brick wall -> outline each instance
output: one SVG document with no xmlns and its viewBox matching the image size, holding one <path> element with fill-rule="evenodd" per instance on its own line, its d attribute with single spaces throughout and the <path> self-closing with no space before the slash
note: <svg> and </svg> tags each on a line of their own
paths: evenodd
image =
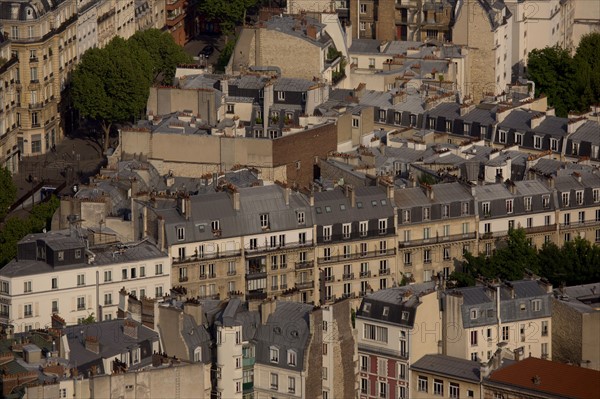
<svg viewBox="0 0 600 399">
<path fill-rule="evenodd" d="M 308 187 L 313 179 L 313 172 L 315 157 L 325 158 L 328 153 L 337 149 L 337 130 L 335 124 L 332 123 L 273 140 L 273 166 L 285 166 L 287 170 L 287 178 L 288 184 L 296 184 L 300 187 Z M 297 163 L 299 161 L 299 169 Z"/>
</svg>

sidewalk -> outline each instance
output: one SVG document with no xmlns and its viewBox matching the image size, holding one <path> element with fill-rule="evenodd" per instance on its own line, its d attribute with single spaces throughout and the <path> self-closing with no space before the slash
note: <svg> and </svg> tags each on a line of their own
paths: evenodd
<svg viewBox="0 0 600 399">
<path fill-rule="evenodd" d="M 100 146 L 90 139 L 66 137 L 56 146 L 55 150 L 39 156 L 22 157 L 20 165 L 20 172 L 12 177 L 17 187 L 17 200 L 23 196 L 42 181 L 46 185 L 56 187 L 65 182 L 67 183 L 67 188 L 62 192 L 69 192 L 72 184 L 87 180 L 90 176 L 95 175 L 104 160 Z"/>
</svg>

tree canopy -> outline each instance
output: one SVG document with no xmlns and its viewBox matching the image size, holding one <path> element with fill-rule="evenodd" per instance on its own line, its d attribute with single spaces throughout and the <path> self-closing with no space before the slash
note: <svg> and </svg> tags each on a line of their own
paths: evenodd
<svg viewBox="0 0 600 399">
<path fill-rule="evenodd" d="M 583 36 L 575 54 L 571 56 L 569 52 L 556 46 L 532 50 L 529 54 L 527 69 L 529 78 L 536 83 L 536 96 L 544 95 L 548 97 L 549 105 L 553 106 L 558 116 L 567 116 L 569 111 L 587 111 L 590 105 L 600 102 L 600 33 L 594 33 Z"/>
<path fill-rule="evenodd" d="M 123 122 L 139 116 L 146 106 L 150 87 L 156 77 L 161 76 L 164 81 L 171 82 L 178 64 L 189 62 L 190 58 L 173 41 L 168 33 L 152 29 L 147 31 L 137 33 L 127 41 L 119 37 L 114 38 L 107 46 L 101 49 L 96 48 L 88 50 L 82 57 L 80 62 L 72 73 L 71 82 L 71 92 L 74 105 L 83 117 L 101 122 L 104 132 L 104 149 L 108 149 L 110 129 L 113 123 Z"/>
<path fill-rule="evenodd" d="M 449 278 L 457 286 L 467 286 L 474 285 L 478 276 L 488 279 L 515 280 L 522 279 L 527 270 L 545 278 L 555 285 L 565 283 L 569 285 L 596 282 L 600 280 L 600 247 L 593 245 L 588 241 L 579 237 L 572 241 L 565 243 L 562 248 L 553 243 L 546 243 L 539 251 L 529 244 L 524 228 L 510 230 L 504 247 L 498 249 L 489 256 L 482 254 L 475 256 L 469 253 L 465 254 L 465 260 L 463 264 L 463 271 L 453 272 Z"/>
<path fill-rule="evenodd" d="M 12 179 L 12 176 L 9 170 L 4 167 L 0 167 L 0 219 L 3 219 L 6 215 L 10 206 L 13 204 L 16 198 L 17 189 Z"/>
<path fill-rule="evenodd" d="M 205 0 L 200 2 L 198 8 L 199 12 L 205 16 L 207 20 L 219 23 L 222 32 L 226 34 L 230 34 L 234 32 L 235 26 L 245 21 L 246 13 L 247 9 L 252 7 L 257 4 L 257 0 Z"/>
<path fill-rule="evenodd" d="M 171 84 L 175 75 L 176 67 L 181 64 L 192 63 L 192 58 L 180 46 L 175 43 L 172 37 L 168 32 L 164 32 L 157 29 L 150 29 L 136 32 L 129 40 L 130 44 L 138 47 L 138 50 L 144 50 L 148 52 L 152 67 L 153 79 L 156 81 L 160 76 L 160 82 L 167 84 Z"/>
</svg>

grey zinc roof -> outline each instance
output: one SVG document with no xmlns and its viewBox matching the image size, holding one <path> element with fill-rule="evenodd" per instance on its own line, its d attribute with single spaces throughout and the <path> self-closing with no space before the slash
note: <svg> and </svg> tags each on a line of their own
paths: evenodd
<svg viewBox="0 0 600 399">
<path fill-rule="evenodd" d="M 492 184 L 488 185 L 480 186 L 475 187 L 475 194 L 478 201 L 488 201 L 496 199 L 508 198 L 512 198 L 513 194 L 508 190 L 504 184 Z"/>
<path fill-rule="evenodd" d="M 571 140 L 577 142 L 581 142 L 586 141 L 591 143 L 596 146 L 600 145 L 600 124 L 595 121 L 587 121 L 582 125 L 570 136 Z"/>
<path fill-rule="evenodd" d="M 460 117 L 460 105 L 456 103 L 442 103 L 428 111 L 428 115 L 433 116 L 440 116 L 444 117 L 448 119 L 454 119 Z"/>
<path fill-rule="evenodd" d="M 444 203 L 448 203 L 458 201 L 468 201 L 472 199 L 472 196 L 469 190 L 462 184 L 457 182 L 451 183 L 445 183 L 432 185 L 432 189 L 434 194 L 434 198 L 435 202 Z"/>
<path fill-rule="evenodd" d="M 415 114 L 422 114 L 424 110 L 420 95 L 415 93 L 408 94 L 405 100 L 395 105 L 392 104 L 392 97 L 393 91 L 387 92 L 382 92 L 370 90 L 367 90 L 362 96 L 360 100 L 360 104 L 373 106 L 384 110 L 391 109 L 398 111 L 406 111 Z"/>
<path fill-rule="evenodd" d="M 464 114 L 463 120 L 466 122 L 477 122 L 484 125 L 490 125 L 495 124 L 495 119 L 492 110 L 476 107 L 465 115 Z"/>
<path fill-rule="evenodd" d="M 418 294 L 429 292 L 434 289 L 436 283 L 432 282 L 426 282 L 428 283 L 412 284 L 398 287 L 394 287 L 382 290 L 375 291 L 367 296 L 370 299 L 392 304 L 398 304 L 402 302 L 402 295 L 407 292 L 410 292 L 415 295 L 420 295 Z"/>
<path fill-rule="evenodd" d="M 501 301 L 505 301 L 513 299 L 521 299 L 539 297 L 548 295 L 545 289 L 535 280 L 520 280 L 509 282 L 513 285 L 515 297 L 511 298 L 511 293 L 509 287 L 504 284 L 500 286 L 500 293 Z M 462 293 L 464 300 L 464 305 L 476 305 L 494 302 L 494 296 L 486 294 L 486 292 L 491 292 L 491 289 L 486 286 L 477 286 L 473 287 L 466 287 L 453 290 Z"/>
<path fill-rule="evenodd" d="M 380 43 L 378 40 L 372 39 L 353 39 L 352 44 L 348 50 L 351 53 L 358 53 L 375 54 L 380 53 L 379 49 Z"/>
<path fill-rule="evenodd" d="M 194 75 L 179 78 L 179 84 L 180 88 L 185 89 L 215 89 L 218 81 L 215 79 L 209 78 L 202 74 Z"/>
<path fill-rule="evenodd" d="M 408 187 L 408 188 L 397 190 L 396 189 L 394 197 L 395 203 L 399 208 L 410 208 L 424 205 L 429 203 L 430 201 L 423 191 L 420 187 Z"/>
<path fill-rule="evenodd" d="M 262 76 L 248 75 L 244 75 L 237 78 L 229 80 L 229 84 L 236 86 L 241 89 L 249 89 L 258 90 L 264 88 L 264 87 L 268 79 Z"/>
<path fill-rule="evenodd" d="M 393 209 L 392 205 L 388 199 L 385 191 L 379 187 L 368 186 L 366 187 L 354 187 L 355 192 L 356 206 L 352 208 L 350 200 L 341 189 L 335 189 L 330 191 L 316 192 L 314 200 L 316 213 L 315 216 L 317 224 L 323 226 L 354 221 L 369 220 L 383 218 L 388 218 L 393 216 Z M 327 207 L 331 209 L 327 213 Z M 373 205 L 373 200 L 376 205 Z"/>
<path fill-rule="evenodd" d="M 331 39 L 329 37 L 324 31 L 325 25 L 309 17 L 304 17 L 302 22 L 293 16 L 284 15 L 286 16 L 274 16 L 264 24 L 267 28 L 267 29 L 279 31 L 305 40 L 320 47 L 325 47 Z M 314 26 L 322 33 L 320 39 L 318 40 L 313 39 L 306 34 L 306 26 L 310 24 Z M 302 24 L 306 21 L 306 25 Z"/>
<path fill-rule="evenodd" d="M 273 346 L 279 349 L 279 361 L 277 367 L 294 370 L 304 370 L 305 351 L 306 351 L 310 334 L 309 319 L 309 314 L 313 309 L 314 306 L 296 302 L 290 302 L 278 301 L 274 312 L 269 315 L 266 324 L 261 324 L 258 328 L 255 336 L 256 346 L 256 362 L 262 364 L 271 365 L 275 366 L 270 360 L 270 347 Z M 293 350 L 297 352 L 296 361 L 296 366 L 288 365 L 287 358 L 287 350 Z"/>
<path fill-rule="evenodd" d="M 479 362 L 438 354 L 430 355 L 432 354 L 424 356 L 416 362 L 411 365 L 411 369 L 418 371 L 422 371 L 476 383 L 480 382 L 480 366 Z"/>
<path fill-rule="evenodd" d="M 530 130 L 530 121 L 535 114 L 519 109 L 513 110 L 507 115 L 503 121 L 498 124 L 498 129 L 514 129 L 518 131 L 526 131 Z"/>
<path fill-rule="evenodd" d="M 598 301 L 600 298 L 600 282 L 590 284 L 567 287 L 553 291 L 555 295 L 563 304 L 567 305 L 581 313 L 591 313 L 600 312 L 600 310 L 597 305 Z"/>
<path fill-rule="evenodd" d="M 314 86 L 314 82 L 305 79 L 295 78 L 280 78 L 275 81 L 274 86 L 274 90 L 278 91 L 297 92 L 305 92 L 313 86 Z"/>
<path fill-rule="evenodd" d="M 537 133 L 547 134 L 556 137 L 562 137 L 567 136 L 567 128 L 568 118 L 561 118 L 553 116 L 548 116 L 540 123 L 541 124 L 532 130 Z"/>
<path fill-rule="evenodd" d="M 544 194 L 552 192 L 545 184 L 538 180 L 527 180 L 525 181 L 518 181 L 514 182 L 517 188 L 518 193 L 522 195 L 529 195 Z"/>
<path fill-rule="evenodd" d="M 200 359 L 204 362 L 209 362 L 211 357 L 207 356 L 210 352 L 211 339 L 210 335 L 203 325 L 198 326 L 192 316 L 188 314 L 183 314 L 182 330 L 180 333 L 187 346 L 189 353 L 188 352 L 189 359 L 194 359 L 194 349 L 201 346 L 202 350 L 201 353 L 207 357 Z"/>
<path fill-rule="evenodd" d="M 96 364 L 102 367 L 102 362 L 96 363 L 101 359 L 111 359 L 126 351 L 138 346 L 145 341 L 154 342 L 158 340 L 158 333 L 132 320 L 127 320 L 138 325 L 138 331 L 137 338 L 133 338 L 123 333 L 124 319 L 115 319 L 117 320 L 104 321 L 86 325 L 71 326 L 64 329 L 69 344 L 70 356 L 71 361 L 80 367 L 92 364 Z M 85 340 L 89 335 L 97 338 L 100 344 L 100 353 L 98 354 L 86 349 L 84 345 Z M 99 373 L 110 373 L 112 370 L 100 370 Z"/>
</svg>

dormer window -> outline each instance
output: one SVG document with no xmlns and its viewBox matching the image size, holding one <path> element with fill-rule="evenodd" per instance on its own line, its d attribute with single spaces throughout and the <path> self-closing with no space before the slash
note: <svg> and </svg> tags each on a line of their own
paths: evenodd
<svg viewBox="0 0 600 399">
<path fill-rule="evenodd" d="M 213 232 L 221 230 L 220 229 L 220 222 L 219 220 L 215 220 L 211 222 L 211 227 Z"/>
<path fill-rule="evenodd" d="M 593 189 L 592 194 L 594 204 L 595 203 L 600 202 L 600 189 Z"/>
<path fill-rule="evenodd" d="M 287 353 L 287 361 L 288 365 L 292 366 L 296 366 L 297 362 L 297 355 L 296 351 L 292 350 L 288 350 Z"/>
<path fill-rule="evenodd" d="M 260 214 L 260 225 L 262 229 L 268 229 L 269 227 L 269 215 L 267 214 Z"/>
<path fill-rule="evenodd" d="M 426 221 L 430 220 L 431 213 L 431 209 L 429 207 L 425 207 L 424 209 L 423 207 L 423 220 Z"/>
<path fill-rule="evenodd" d="M 583 203 L 584 195 L 583 191 L 577 191 L 576 194 L 576 201 L 578 205 L 582 205 Z"/>
<path fill-rule="evenodd" d="M 554 138 L 551 138 L 550 141 L 550 149 L 553 151 L 558 151 L 558 140 Z"/>
<path fill-rule="evenodd" d="M 534 148 L 537 149 L 541 149 L 542 147 L 542 137 L 540 136 L 534 136 Z"/>
<path fill-rule="evenodd" d="M 180 241 L 185 239 L 185 231 L 184 227 L 177 227 L 176 231 L 177 233 L 177 239 Z"/>
<path fill-rule="evenodd" d="M 550 204 L 550 197 L 548 196 L 543 196 L 542 199 L 542 204 L 544 209 L 545 209 L 549 208 Z"/>
<path fill-rule="evenodd" d="M 278 363 L 279 361 L 279 350 L 277 347 L 271 346 L 270 349 L 270 356 L 269 358 L 271 363 Z"/>
<path fill-rule="evenodd" d="M 506 143 L 506 131 L 499 131 L 499 135 L 498 139 L 499 143 Z"/>
<path fill-rule="evenodd" d="M 467 123 L 463 123 L 463 133 L 466 135 L 470 134 L 470 131 L 471 125 Z"/>
<path fill-rule="evenodd" d="M 446 121 L 446 132 L 451 133 L 452 131 L 452 121 Z"/>
<path fill-rule="evenodd" d="M 359 118 L 357 117 L 353 117 L 352 120 L 352 127 L 354 128 L 358 128 L 359 126 Z"/>
<path fill-rule="evenodd" d="M 531 197 L 525 197 L 524 200 L 524 205 L 525 211 L 531 211 L 532 199 Z"/>
<path fill-rule="evenodd" d="M 473 320 L 477 319 L 478 315 L 478 310 L 476 309 L 471 309 L 470 312 L 470 316 L 471 320 Z"/>
<path fill-rule="evenodd" d="M 506 212 L 509 214 L 513 213 L 513 200 L 511 199 L 507 200 L 506 201 Z"/>
<path fill-rule="evenodd" d="M 518 145 L 523 145 L 523 134 L 521 133 L 515 133 L 515 144 Z"/>
<path fill-rule="evenodd" d="M 331 240 L 332 230 L 332 226 L 324 226 L 323 229 L 323 240 L 325 241 L 329 241 Z"/>
<path fill-rule="evenodd" d="M 414 114 L 410 114 L 410 125 L 411 127 L 415 127 L 417 123 L 417 116 Z"/>
<path fill-rule="evenodd" d="M 569 206 L 569 193 L 567 192 L 561 193 L 562 201 L 563 206 Z"/>
<path fill-rule="evenodd" d="M 450 215 L 450 205 L 445 204 L 443 205 L 442 206 L 442 217 L 444 218 L 448 218 Z"/>
<path fill-rule="evenodd" d="M 409 223 L 411 219 L 410 210 L 403 210 L 402 213 L 402 223 Z"/>
<path fill-rule="evenodd" d="M 296 215 L 297 215 L 297 220 L 298 224 L 305 224 L 305 212 L 301 211 L 298 211 Z"/>
<path fill-rule="evenodd" d="M 278 101 L 285 101 L 285 92 L 281 91 L 277 91 L 277 97 Z"/>
</svg>

